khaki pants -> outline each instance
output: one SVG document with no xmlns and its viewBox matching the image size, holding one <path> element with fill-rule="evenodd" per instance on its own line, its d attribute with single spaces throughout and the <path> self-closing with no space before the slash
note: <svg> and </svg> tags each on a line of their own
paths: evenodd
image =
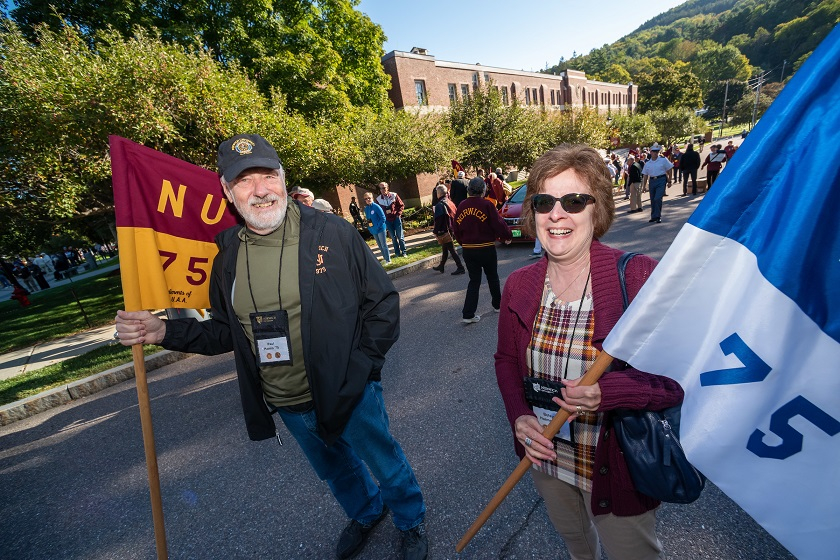
<svg viewBox="0 0 840 560">
<path fill-rule="evenodd" d="M 629 188 L 630 192 L 630 211 L 642 209 L 642 203 L 641 199 L 642 191 L 642 183 L 632 183 Z"/>
<path fill-rule="evenodd" d="M 550 520 L 563 539 L 573 560 L 601 560 L 599 537 L 610 560 L 665 560 L 665 556 L 655 531 L 656 518 L 654 509 L 639 516 L 621 517 L 610 514 L 593 516 L 590 505 L 592 494 L 531 468 L 532 478 L 539 494 L 544 500 Z"/>
</svg>

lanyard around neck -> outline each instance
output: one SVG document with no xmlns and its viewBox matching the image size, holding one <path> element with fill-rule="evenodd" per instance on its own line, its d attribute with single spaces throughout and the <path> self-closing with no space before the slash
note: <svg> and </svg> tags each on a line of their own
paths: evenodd
<svg viewBox="0 0 840 560">
<path fill-rule="evenodd" d="M 283 308 L 282 304 L 281 289 L 282 267 L 283 254 L 285 246 L 286 224 L 288 220 L 288 214 L 286 219 L 283 221 L 283 231 L 281 241 L 281 248 L 279 260 L 278 285 L 278 301 L 281 311 Z M 245 243 L 246 265 L 247 276 L 249 291 L 251 297 L 255 312 L 259 312 L 254 296 L 252 287 L 250 270 L 248 246 L 249 241 L 248 231 L 246 227 L 245 236 Z"/>
</svg>

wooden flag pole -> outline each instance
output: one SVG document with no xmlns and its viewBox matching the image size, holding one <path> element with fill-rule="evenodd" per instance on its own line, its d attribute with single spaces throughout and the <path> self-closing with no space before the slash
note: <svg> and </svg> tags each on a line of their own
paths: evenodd
<svg viewBox="0 0 840 560">
<path fill-rule="evenodd" d="M 150 404 L 143 349 L 143 344 L 133 344 L 132 351 L 140 414 L 149 483 L 152 510 L 158 560 L 164 560 L 168 558 L 162 502 Z"/>
<path fill-rule="evenodd" d="M 456 552 L 460 553 L 477 533 L 498 507 L 530 468 L 532 463 L 526 455 L 478 517 L 469 528 L 456 546 Z M 613 357 L 602 351 L 598 356 L 593 364 L 582 378 L 579 385 L 592 385 L 596 383 L 612 361 Z M 571 414 L 561 409 L 543 431 L 543 435 L 550 440 L 554 437 Z"/>
</svg>

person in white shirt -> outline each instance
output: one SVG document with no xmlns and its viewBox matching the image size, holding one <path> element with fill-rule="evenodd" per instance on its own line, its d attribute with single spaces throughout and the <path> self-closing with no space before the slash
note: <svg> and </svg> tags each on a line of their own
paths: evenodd
<svg viewBox="0 0 840 560">
<path fill-rule="evenodd" d="M 669 170 L 673 168 L 673 164 L 666 158 L 660 157 L 661 147 L 658 143 L 654 143 L 650 148 L 651 158 L 645 164 L 642 172 L 643 190 L 646 186 L 650 190 L 651 212 L 651 218 L 648 222 L 657 223 L 661 223 L 661 217 L 662 203 L 665 192 L 666 186 L 670 186 Z"/>
</svg>

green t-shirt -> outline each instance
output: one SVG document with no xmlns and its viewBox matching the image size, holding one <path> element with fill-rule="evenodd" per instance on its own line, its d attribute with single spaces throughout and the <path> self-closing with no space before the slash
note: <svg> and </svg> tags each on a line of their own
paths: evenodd
<svg viewBox="0 0 840 560">
<path fill-rule="evenodd" d="M 274 406 L 289 406 L 308 402 L 312 399 L 304 365 L 301 331 L 301 306 L 299 286 L 299 267 L 298 254 L 300 238 L 300 211 L 296 204 L 290 202 L 284 224 L 273 232 L 263 236 L 244 228 L 238 233 L 241 241 L 238 253 L 233 298 L 234 310 L 254 350 L 255 346 L 253 332 L 249 315 L 255 311 L 254 302 L 260 312 L 279 310 L 278 293 L 278 277 L 280 281 L 279 292 L 283 309 L 288 312 L 290 340 L 293 365 L 264 366 L 259 369 L 263 392 L 268 403 Z M 282 245 L 282 273 L 280 270 Z M 249 286 L 249 268 L 250 272 L 250 291 Z"/>
</svg>

